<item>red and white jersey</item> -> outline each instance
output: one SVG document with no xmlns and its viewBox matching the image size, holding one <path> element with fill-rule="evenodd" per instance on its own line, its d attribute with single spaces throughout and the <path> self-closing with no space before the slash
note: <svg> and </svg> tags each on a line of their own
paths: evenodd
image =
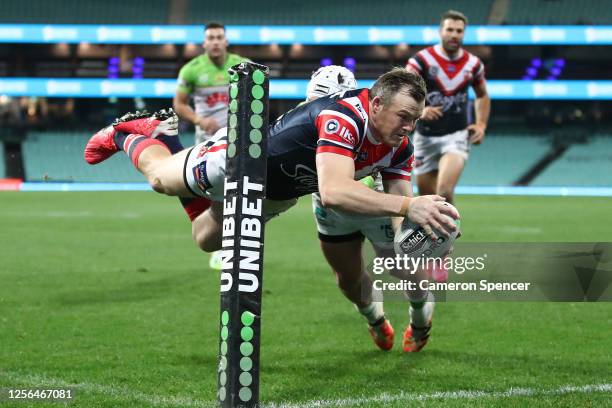
<svg viewBox="0 0 612 408">
<path fill-rule="evenodd" d="M 333 153 L 354 159 L 356 180 L 380 171 L 383 179 L 399 179 L 410 180 L 413 160 L 413 145 L 406 137 L 398 147 L 391 147 L 376 141 L 368 129 L 369 115 L 369 89 L 358 89 L 321 98 L 298 107 L 284 115 L 271 127 L 268 142 L 267 197 L 273 199 L 286 199 L 318 191 L 315 158 L 318 153 Z"/>
<path fill-rule="evenodd" d="M 409 59 L 407 66 L 418 72 L 425 80 L 428 92 L 426 100 L 426 106 L 441 106 L 444 114 L 438 121 L 418 121 L 416 130 L 421 134 L 429 136 L 439 136 L 449 134 L 467 127 L 468 123 L 467 111 L 468 101 L 468 87 L 479 84 L 485 80 L 484 67 L 479 58 L 461 48 L 456 58 L 450 59 L 443 51 L 439 44 L 422 50 Z"/>
</svg>

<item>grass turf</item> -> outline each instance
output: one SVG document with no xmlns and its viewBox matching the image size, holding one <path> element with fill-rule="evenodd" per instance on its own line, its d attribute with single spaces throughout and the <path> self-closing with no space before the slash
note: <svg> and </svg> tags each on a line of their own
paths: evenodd
<svg viewBox="0 0 612 408">
<path fill-rule="evenodd" d="M 148 193 L 0 193 L 0 388 L 56 387 L 77 383 L 74 407 L 205 406 L 215 400 L 219 310 L 218 273 L 207 269 L 207 258 L 191 243 L 190 226 L 175 200 Z M 261 399 L 265 403 L 291 402 L 299 405 L 312 400 L 344 400 L 344 406 L 404 406 L 411 404 L 434 406 L 600 406 L 610 402 L 610 388 L 589 392 L 563 392 L 560 387 L 612 383 L 612 306 L 608 303 L 445 303 L 437 307 L 432 339 L 422 353 L 407 355 L 396 349 L 386 354 L 375 349 L 360 318 L 338 290 L 319 249 L 308 198 L 267 226 L 262 331 Z M 457 204 L 462 213 L 465 241 L 612 241 L 608 221 L 612 200 L 600 198 L 459 197 Z M 405 304 L 388 303 L 385 310 L 396 328 L 398 344 L 407 316 Z M 526 394 L 498 394 L 513 387 L 530 389 Z M 455 394 L 457 390 L 479 390 L 489 394 Z M 35 403 L 35 407 L 58 405 Z M 29 406 L 21 401 L 13 406 Z"/>
</svg>

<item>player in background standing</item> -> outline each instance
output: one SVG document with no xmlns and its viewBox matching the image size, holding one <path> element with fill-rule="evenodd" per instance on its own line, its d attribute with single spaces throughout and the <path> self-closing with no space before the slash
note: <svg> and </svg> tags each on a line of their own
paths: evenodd
<svg viewBox="0 0 612 408">
<path fill-rule="evenodd" d="M 228 52 L 228 42 L 224 25 L 216 22 L 212 22 L 205 25 L 203 47 L 205 52 L 183 66 L 179 73 L 177 90 L 173 102 L 173 107 L 179 118 L 192 123 L 195 127 L 195 144 L 208 140 L 217 130 L 227 125 L 229 96 L 228 91 L 229 78 L 228 69 L 232 66 L 249 59 Z M 221 265 L 218 253 L 211 253 L 209 264 L 212 269 L 221 270 Z M 183 150 L 182 146 L 170 147 L 173 154 Z M 189 103 L 189 98 L 193 96 L 194 110 Z M 200 209 L 203 205 L 195 205 L 191 206 Z M 193 211 L 189 212 L 191 218 Z M 182 202 L 190 200 L 182 199 Z"/>
<path fill-rule="evenodd" d="M 454 202 L 454 191 L 467 159 L 471 144 L 480 144 L 485 136 L 490 110 L 490 100 L 487 91 L 483 65 L 479 58 L 464 50 L 462 46 L 467 20 L 466 16 L 457 11 L 449 10 L 442 16 L 439 30 L 441 43 L 422 50 L 409 60 L 406 67 L 409 71 L 417 73 L 424 78 L 427 88 L 426 106 L 414 134 L 415 158 L 414 174 L 416 175 L 419 194 L 424 195 L 437 194 L 446 198 L 449 203 Z M 476 95 L 475 108 L 475 123 L 468 125 L 468 86 L 472 86 Z"/>
</svg>

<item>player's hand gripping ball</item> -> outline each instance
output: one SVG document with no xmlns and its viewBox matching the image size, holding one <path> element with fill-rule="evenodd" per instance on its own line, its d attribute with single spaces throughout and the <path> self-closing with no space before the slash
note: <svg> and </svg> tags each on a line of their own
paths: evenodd
<svg viewBox="0 0 612 408">
<path fill-rule="evenodd" d="M 395 235 L 394 242 L 394 246 L 396 254 L 405 255 L 415 258 L 422 256 L 426 258 L 443 258 L 449 254 L 460 231 L 460 222 L 447 215 L 443 215 L 454 222 L 457 228 L 454 232 L 450 233 L 450 237 L 447 237 L 441 232 L 436 229 L 434 231 L 437 237 L 435 241 L 430 238 L 421 226 L 413 222 L 407 216 L 403 221 L 401 226 Z M 455 208 L 447 202 L 443 204 Z"/>
</svg>

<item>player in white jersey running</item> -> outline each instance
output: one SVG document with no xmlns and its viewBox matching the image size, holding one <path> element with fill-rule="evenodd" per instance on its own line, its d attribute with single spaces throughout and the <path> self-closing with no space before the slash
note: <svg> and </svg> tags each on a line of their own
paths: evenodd
<svg viewBox="0 0 612 408">
<path fill-rule="evenodd" d="M 420 75 L 425 79 L 427 90 L 426 107 L 414 133 L 415 159 L 414 173 L 416 176 L 419 193 L 423 195 L 438 194 L 445 197 L 451 204 L 454 200 L 454 191 L 468 157 L 470 144 L 480 144 L 485 136 L 490 110 L 490 99 L 487 92 L 483 63 L 478 58 L 462 48 L 467 18 L 460 12 L 449 10 L 442 16 L 439 31 L 441 40 L 439 44 L 420 51 L 408 61 L 407 69 Z M 471 85 L 476 95 L 475 108 L 475 123 L 468 125 L 468 89 Z"/>
</svg>

